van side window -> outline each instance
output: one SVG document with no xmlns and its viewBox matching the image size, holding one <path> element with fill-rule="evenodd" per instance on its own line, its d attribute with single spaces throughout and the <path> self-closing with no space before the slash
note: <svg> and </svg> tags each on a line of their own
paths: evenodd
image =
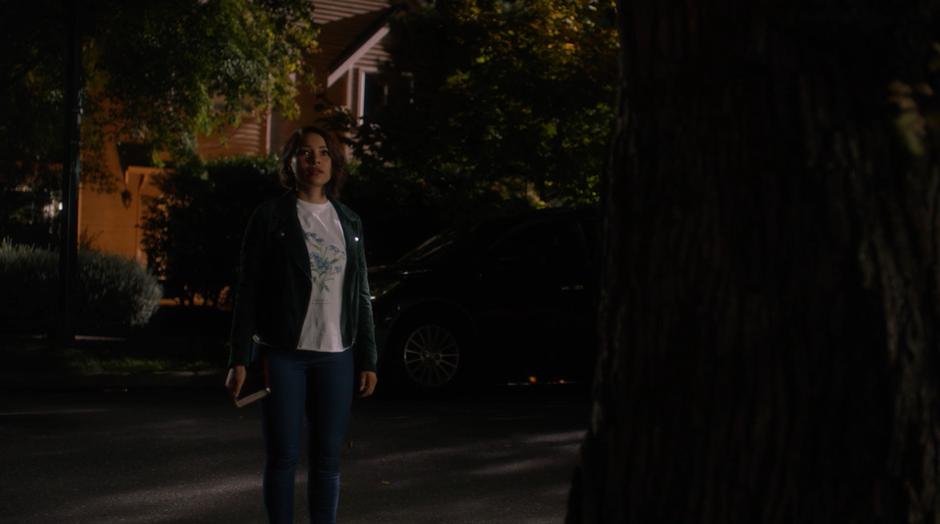
<svg viewBox="0 0 940 524">
<path fill-rule="evenodd" d="M 520 228 L 502 239 L 493 249 L 493 260 L 499 265 L 529 268 L 530 271 L 542 273 L 569 274 L 584 271 L 586 262 L 583 236 L 577 222 L 567 219 L 541 222 Z"/>
</svg>

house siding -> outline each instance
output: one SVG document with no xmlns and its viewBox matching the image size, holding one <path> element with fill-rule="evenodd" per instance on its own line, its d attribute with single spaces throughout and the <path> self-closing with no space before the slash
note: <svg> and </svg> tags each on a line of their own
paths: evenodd
<svg viewBox="0 0 940 524">
<path fill-rule="evenodd" d="M 383 43 L 380 42 L 362 56 L 355 64 L 355 68 L 366 71 L 379 71 L 385 62 L 391 61 L 391 56 L 384 48 Z"/>
<path fill-rule="evenodd" d="M 380 10 L 387 8 L 391 5 L 389 1 L 375 0 L 320 0 L 314 2 L 314 22 L 318 24 L 323 24 L 364 13 Z"/>
<path fill-rule="evenodd" d="M 250 116 L 244 118 L 238 127 L 229 127 L 220 134 L 200 139 L 198 147 L 198 152 L 201 157 L 208 160 L 229 156 L 254 155 L 263 155 L 268 153 L 267 148 L 268 127 L 266 117 L 258 117 Z"/>
</svg>

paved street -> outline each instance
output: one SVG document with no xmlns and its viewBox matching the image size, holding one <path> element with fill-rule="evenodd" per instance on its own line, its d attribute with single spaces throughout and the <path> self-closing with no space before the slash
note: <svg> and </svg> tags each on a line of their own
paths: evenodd
<svg viewBox="0 0 940 524">
<path fill-rule="evenodd" d="M 0 523 L 264 523 L 260 486 L 262 460 L 258 406 L 241 411 L 231 406 L 223 391 L 202 389 L 154 390 L 137 391 L 6 393 L 0 404 Z M 342 468 L 341 523 L 562 523 L 570 478 L 589 413 L 586 396 L 563 386 L 543 388 L 514 387 L 487 389 L 444 400 L 380 398 L 356 401 Z M 304 453 L 297 481 L 297 522 L 304 522 L 306 457 Z"/>
</svg>

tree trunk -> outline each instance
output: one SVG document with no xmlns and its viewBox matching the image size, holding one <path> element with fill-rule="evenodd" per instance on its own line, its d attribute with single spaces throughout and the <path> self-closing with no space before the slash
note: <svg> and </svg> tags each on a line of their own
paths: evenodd
<svg viewBox="0 0 940 524">
<path fill-rule="evenodd" d="M 940 522 L 938 442 L 938 262 L 940 258 L 936 129 L 920 133 L 919 97 L 907 87 L 929 80 L 936 2 L 817 1 L 622 1 L 618 7 L 621 36 L 621 83 L 618 120 L 604 191 L 606 258 L 598 326 L 601 340 L 591 421 L 570 495 L 567 523 L 626 522 L 726 523 L 784 522 Z"/>
</svg>

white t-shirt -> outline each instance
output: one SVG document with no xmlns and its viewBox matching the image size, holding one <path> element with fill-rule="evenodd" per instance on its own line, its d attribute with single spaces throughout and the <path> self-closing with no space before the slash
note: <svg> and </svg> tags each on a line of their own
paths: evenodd
<svg viewBox="0 0 940 524">
<path fill-rule="evenodd" d="M 311 271 L 312 289 L 297 349 L 328 352 L 340 352 L 344 350 L 341 333 L 341 321 L 342 293 L 346 260 L 346 248 L 342 227 L 335 209 L 331 203 L 316 204 L 297 199 L 297 211 L 309 257 Z"/>
</svg>

